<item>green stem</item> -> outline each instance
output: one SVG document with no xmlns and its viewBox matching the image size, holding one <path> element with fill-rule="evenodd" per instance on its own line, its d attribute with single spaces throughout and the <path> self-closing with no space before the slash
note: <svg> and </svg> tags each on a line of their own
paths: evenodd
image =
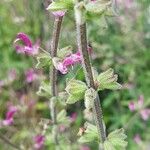
<svg viewBox="0 0 150 150">
<path fill-rule="evenodd" d="M 52 58 L 57 56 L 57 52 L 59 39 L 60 35 L 61 28 L 63 17 L 55 17 L 54 26 L 52 38 L 51 49 L 51 56 Z M 58 93 L 57 80 L 57 71 L 54 66 L 51 66 L 50 71 L 50 79 L 51 87 L 52 97 L 57 97 Z M 55 102 L 52 100 L 50 103 L 50 107 L 51 117 L 54 125 L 58 124 L 57 123 L 57 121 L 56 117 L 57 117 L 56 113 L 56 109 Z M 59 144 L 58 143 L 57 131 L 55 132 L 54 133 L 54 138 L 55 144 Z"/>
</svg>

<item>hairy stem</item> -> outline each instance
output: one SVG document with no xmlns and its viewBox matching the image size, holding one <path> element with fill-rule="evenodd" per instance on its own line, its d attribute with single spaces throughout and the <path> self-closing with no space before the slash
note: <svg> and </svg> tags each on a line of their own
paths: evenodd
<svg viewBox="0 0 150 150">
<path fill-rule="evenodd" d="M 51 52 L 51 56 L 52 58 L 57 56 L 58 43 L 59 41 L 60 34 L 62 22 L 63 17 L 55 17 L 54 26 L 52 38 L 51 49 L 50 54 Z M 57 82 L 57 71 L 54 66 L 51 66 L 50 71 L 50 78 L 51 88 L 52 96 L 55 97 L 58 95 Z M 57 123 L 56 114 L 56 110 L 55 101 L 53 100 L 52 99 L 50 103 L 50 107 L 51 117 L 54 125 L 58 124 Z M 54 136 L 55 144 L 58 144 L 58 141 L 57 134 L 58 133 L 54 132 Z"/>
<path fill-rule="evenodd" d="M 84 70 L 85 75 L 87 84 L 88 84 L 88 86 L 94 89 L 96 89 L 95 87 L 92 71 L 91 67 L 92 67 L 90 62 L 88 50 L 87 52 L 87 38 L 86 31 L 87 33 L 86 28 L 86 23 L 80 24 L 77 23 L 77 37 L 79 49 L 81 53 L 83 58 L 82 63 Z M 98 93 L 97 92 L 97 96 L 95 100 L 94 101 L 93 111 L 96 125 L 98 130 L 99 136 L 101 142 L 102 142 L 103 144 L 106 139 L 106 135 L 104 125 L 103 119 L 102 110 L 100 103 L 100 101 Z M 104 148 L 100 148 L 101 150 Z"/>
<path fill-rule="evenodd" d="M 18 146 L 14 144 L 7 138 L 1 134 L 0 135 L 0 139 L 8 145 L 9 145 L 13 148 L 17 150 L 21 150 Z"/>
</svg>

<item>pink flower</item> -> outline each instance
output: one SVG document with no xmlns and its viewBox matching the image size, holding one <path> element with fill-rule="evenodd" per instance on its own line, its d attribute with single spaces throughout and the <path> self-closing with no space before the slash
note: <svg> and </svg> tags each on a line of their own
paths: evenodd
<svg viewBox="0 0 150 150">
<path fill-rule="evenodd" d="M 141 138 L 139 134 L 137 134 L 134 136 L 134 140 L 136 144 L 140 144 L 141 142 Z"/>
<path fill-rule="evenodd" d="M 42 135 L 36 135 L 33 140 L 34 140 L 34 148 L 37 150 L 38 150 L 42 149 L 44 145 L 45 137 Z"/>
<path fill-rule="evenodd" d="M 14 124 L 13 123 L 13 118 L 16 112 L 17 112 L 17 108 L 14 106 L 9 106 L 8 109 L 8 111 L 7 111 L 5 120 L 2 121 L 2 124 L 5 126 Z"/>
<path fill-rule="evenodd" d="M 66 130 L 66 126 L 64 125 L 60 125 L 59 127 L 59 131 L 62 133 Z"/>
<path fill-rule="evenodd" d="M 142 119 L 146 121 L 147 120 L 149 119 L 150 115 L 150 109 L 144 109 L 140 111 L 141 117 Z"/>
<path fill-rule="evenodd" d="M 78 63 L 81 63 L 82 59 L 82 57 L 79 51 L 75 52 L 77 53 L 71 54 L 65 58 L 60 62 L 57 63 L 57 65 L 55 65 L 56 69 L 58 70 L 63 74 L 69 73 L 68 72 L 68 67 L 72 66 Z M 89 45 L 88 47 L 88 51 L 91 55 L 92 49 Z"/>
<path fill-rule="evenodd" d="M 77 113 L 72 113 L 70 117 L 70 120 L 72 123 L 76 121 L 77 117 Z"/>
<path fill-rule="evenodd" d="M 144 96 L 142 95 L 140 95 L 138 99 L 138 103 L 137 104 L 140 109 L 143 105 L 144 103 Z"/>
<path fill-rule="evenodd" d="M 37 79 L 37 75 L 35 71 L 31 68 L 32 69 L 30 69 L 25 72 L 26 80 L 29 84 L 30 83 Z"/>
<path fill-rule="evenodd" d="M 85 145 L 81 147 L 80 150 L 89 150 L 91 149 L 87 146 Z"/>
<path fill-rule="evenodd" d="M 76 52 L 78 53 L 72 54 L 64 59 L 63 61 L 63 65 L 67 67 L 68 66 L 74 65 L 76 63 L 81 62 L 81 57 L 80 52 Z"/>
<path fill-rule="evenodd" d="M 60 17 L 64 16 L 66 12 L 64 11 L 55 11 L 51 13 L 56 17 Z"/>
<path fill-rule="evenodd" d="M 39 41 L 38 39 L 34 45 L 33 45 L 30 39 L 26 34 L 21 32 L 22 33 L 18 33 L 15 41 L 14 42 L 17 53 L 21 53 L 29 55 L 34 55 L 38 54 L 39 48 Z M 18 40 L 19 41 L 23 42 L 24 45 L 17 44 Z"/>
<path fill-rule="evenodd" d="M 56 67 L 56 69 L 60 71 L 62 74 L 66 74 L 68 71 L 67 67 L 61 62 L 59 62 Z"/>
<path fill-rule="evenodd" d="M 137 102 L 130 102 L 128 106 L 130 110 L 130 111 L 134 112 L 132 111 L 139 110 L 141 117 L 144 121 L 147 121 L 149 119 L 150 115 L 150 109 L 144 108 L 143 109 L 144 103 L 144 99 L 143 95 L 140 95 Z"/>
<path fill-rule="evenodd" d="M 63 74 L 69 73 L 68 72 L 68 67 L 69 67 L 76 64 L 77 63 L 81 61 L 81 57 L 79 53 L 80 52 L 76 52 L 78 53 L 72 54 L 63 59 L 62 61 L 57 61 L 59 62 L 56 61 L 54 65 L 55 65 L 55 68 L 61 72 Z"/>
<path fill-rule="evenodd" d="M 134 102 L 130 102 L 128 106 L 130 110 L 130 111 L 134 111 L 135 109 L 135 103 Z"/>
</svg>

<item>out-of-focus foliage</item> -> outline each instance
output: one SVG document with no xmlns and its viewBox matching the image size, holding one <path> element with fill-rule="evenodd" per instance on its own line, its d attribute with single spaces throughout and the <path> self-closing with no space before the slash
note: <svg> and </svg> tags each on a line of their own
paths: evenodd
<svg viewBox="0 0 150 150">
<path fill-rule="evenodd" d="M 104 71 L 112 67 L 119 76 L 119 81 L 123 86 L 122 90 L 116 91 L 111 91 L 99 92 L 102 104 L 107 129 L 109 133 L 114 130 L 123 127 L 128 137 L 127 139 L 129 143 L 127 149 L 132 150 L 150 150 L 150 118 L 145 122 L 140 116 L 140 112 L 130 112 L 128 105 L 130 101 L 137 101 L 140 95 L 144 95 L 144 102 L 147 107 L 150 107 L 150 94 L 149 90 L 150 84 L 150 2 L 147 0 L 136 0 L 128 5 L 118 0 L 118 8 L 119 16 L 110 18 L 105 18 L 101 19 L 96 16 L 89 16 L 88 25 L 88 39 L 93 48 L 92 63 L 100 72 Z M 39 0 L 0 0 L 0 81 L 7 80 L 6 85 L 2 87 L 0 85 L 0 120 L 4 118 L 8 103 L 12 103 L 17 106 L 22 113 L 16 115 L 15 126 L 4 129 L 0 129 L 0 133 L 2 133 L 17 145 L 25 146 L 25 149 L 30 148 L 34 135 L 43 131 L 43 130 L 39 124 L 39 118 L 49 118 L 49 111 L 48 100 L 37 96 L 36 92 L 38 91 L 39 82 L 44 79 L 48 79 L 48 76 L 45 76 L 41 70 L 37 70 L 38 77 L 34 83 L 27 83 L 25 80 L 25 71 L 30 68 L 34 68 L 36 60 L 27 56 L 16 54 L 16 53 L 13 47 L 13 41 L 18 32 L 26 32 L 35 42 L 35 39 L 40 38 L 42 45 L 40 46 L 49 51 L 52 30 L 53 18 L 46 10 L 46 2 Z M 74 23 L 74 18 L 72 14 L 68 13 L 64 19 L 60 44 L 60 49 L 71 44 L 76 51 L 76 31 Z M 67 106 L 67 112 L 69 115 L 73 112 L 77 112 L 78 114 L 76 122 L 72 126 L 70 130 L 72 142 L 76 141 L 77 137 L 78 128 L 84 124 L 83 113 L 82 115 L 83 104 L 78 103 L 73 106 Z M 84 80 L 81 67 L 78 65 L 65 76 L 63 77 L 60 73 L 60 89 L 64 88 L 65 79 L 70 77 Z M 12 82 L 8 82 L 11 77 L 10 72 L 11 69 L 16 69 L 16 79 Z M 0 139 L 0 149 L 12 149 Z M 47 139 L 45 149 L 53 149 L 49 140 Z M 141 142 L 136 142 L 135 138 L 138 133 L 141 138 Z M 90 147 L 93 149 L 95 148 L 91 143 Z"/>
</svg>

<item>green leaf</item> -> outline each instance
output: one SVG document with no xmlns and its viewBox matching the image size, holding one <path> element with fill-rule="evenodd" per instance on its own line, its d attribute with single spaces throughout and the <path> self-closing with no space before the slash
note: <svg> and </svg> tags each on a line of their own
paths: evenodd
<svg viewBox="0 0 150 150">
<path fill-rule="evenodd" d="M 58 100 L 60 105 L 62 106 L 66 106 L 66 101 L 68 97 L 68 93 L 65 91 L 61 92 L 58 94 Z"/>
<path fill-rule="evenodd" d="M 86 84 L 84 82 L 77 80 L 73 79 L 69 81 L 65 90 L 66 90 L 66 91 L 69 95 L 69 96 L 66 103 L 71 104 L 72 104 L 78 101 L 83 99 L 84 97 L 85 92 L 87 88 Z"/>
<path fill-rule="evenodd" d="M 69 104 L 73 104 L 82 99 L 83 99 L 84 96 L 80 95 L 69 95 L 69 97 L 67 99 L 66 103 Z"/>
<path fill-rule="evenodd" d="M 111 69 L 109 69 L 106 71 L 100 74 L 97 78 L 98 86 L 99 84 L 98 90 L 102 90 L 106 89 L 115 90 L 120 89 L 122 86 L 117 82 L 118 78 L 118 75 L 114 74 L 114 70 L 110 68 Z"/>
<path fill-rule="evenodd" d="M 84 134 L 80 137 L 78 141 L 81 143 L 88 143 L 93 141 L 98 142 L 98 136 L 97 127 L 94 125 L 90 123 L 86 122 L 85 125 L 86 130 L 85 130 Z"/>
<path fill-rule="evenodd" d="M 72 54 L 72 46 L 68 46 L 63 48 L 59 50 L 58 51 L 58 57 L 62 59 L 63 59 L 67 56 L 71 54 Z"/>
<path fill-rule="evenodd" d="M 108 6 L 110 6 L 111 2 L 112 1 L 100 0 L 99 1 L 91 2 L 90 0 L 90 2 L 85 5 L 87 6 L 85 6 L 87 11 L 92 13 L 101 15 L 102 14 L 106 11 Z"/>
<path fill-rule="evenodd" d="M 126 148 L 128 143 L 124 140 L 127 138 L 127 137 L 124 132 L 124 131 L 123 127 L 122 129 L 118 129 L 114 131 L 109 134 L 107 140 L 108 138 L 108 140 L 115 148 L 115 150 L 124 149 Z"/>
<path fill-rule="evenodd" d="M 91 88 L 87 90 L 86 89 L 84 101 L 86 109 L 89 110 L 93 108 L 94 100 L 96 99 L 97 95 L 97 91 L 96 91 L 92 88 Z"/>
<path fill-rule="evenodd" d="M 112 144 L 112 143 L 107 140 L 104 142 L 104 150 L 116 150 Z"/>
<path fill-rule="evenodd" d="M 43 81 L 40 86 L 38 92 L 37 90 L 37 95 L 44 97 L 50 97 L 51 95 L 51 88 L 49 83 Z"/>
<path fill-rule="evenodd" d="M 68 119 L 66 110 L 64 109 L 60 111 L 57 116 L 57 122 L 59 123 L 63 123 L 64 124 L 69 123 L 69 119 Z"/>
<path fill-rule="evenodd" d="M 56 0 L 58 1 L 54 1 L 48 6 L 47 10 L 56 11 L 61 11 L 72 10 L 73 8 L 73 0 Z"/>
<path fill-rule="evenodd" d="M 39 69 L 43 68 L 47 66 L 50 66 L 52 62 L 51 55 L 50 57 L 49 53 L 42 53 L 37 56 L 37 61 L 36 68 Z"/>
</svg>

